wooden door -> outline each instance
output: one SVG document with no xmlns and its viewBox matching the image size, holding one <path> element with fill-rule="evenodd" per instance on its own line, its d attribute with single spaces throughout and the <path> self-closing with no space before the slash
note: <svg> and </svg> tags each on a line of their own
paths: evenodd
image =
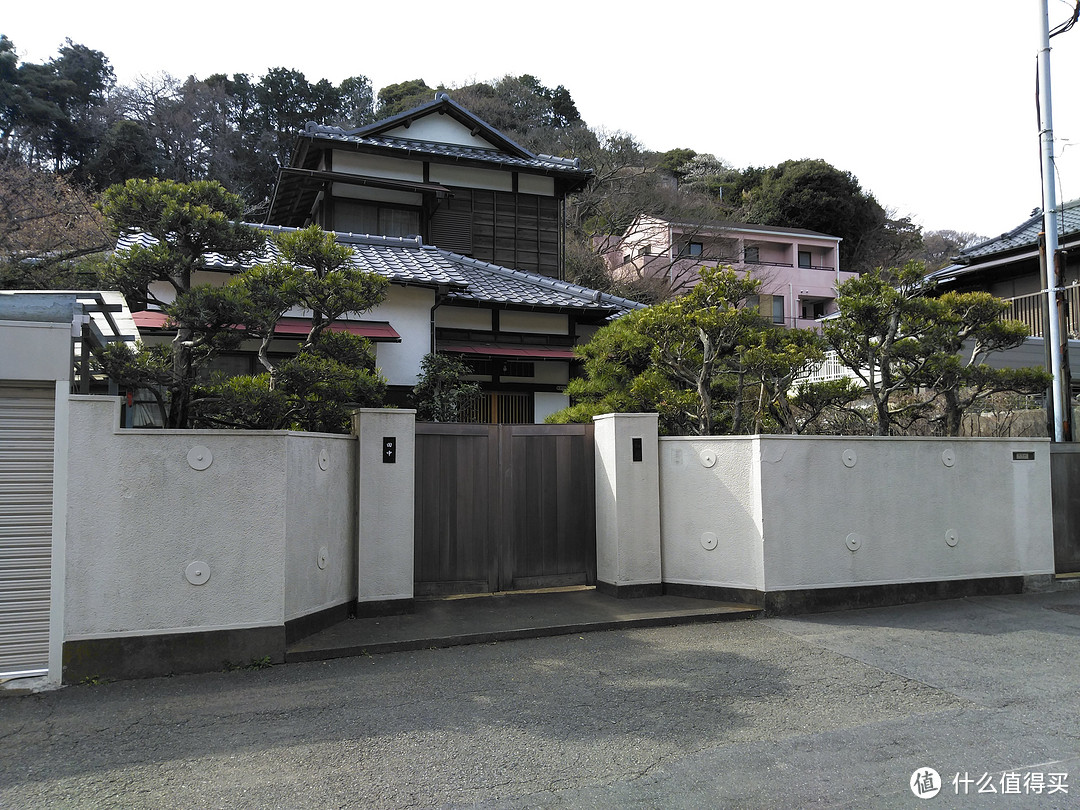
<svg viewBox="0 0 1080 810">
<path fill-rule="evenodd" d="M 595 582 L 595 512 L 592 425 L 510 425 L 416 424 L 416 528 L 415 573 L 417 595 L 490 592 Z"/>
</svg>

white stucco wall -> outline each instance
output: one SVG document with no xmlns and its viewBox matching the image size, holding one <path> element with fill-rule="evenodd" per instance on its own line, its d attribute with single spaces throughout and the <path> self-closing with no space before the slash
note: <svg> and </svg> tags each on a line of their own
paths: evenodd
<svg viewBox="0 0 1080 810">
<path fill-rule="evenodd" d="M 67 464 L 64 638 L 68 640 L 203 630 L 273 626 L 355 598 L 355 440 L 349 437 L 269 431 L 118 430 L 119 398 L 72 396 L 68 398 L 69 450 Z M 211 576 L 203 585 L 191 584 L 185 573 L 192 562 L 204 563 Z"/>
<path fill-rule="evenodd" d="M 521 193 L 538 195 L 539 196 L 555 196 L 555 191 L 554 178 L 550 177 L 519 173 L 518 178 L 518 191 Z"/>
<path fill-rule="evenodd" d="M 665 581 L 775 591 L 1054 573 L 1048 441 L 1044 439 L 952 439 L 766 436 L 660 440 L 661 538 Z M 1014 453 L 1034 453 L 1034 461 L 1014 460 Z"/>
<path fill-rule="evenodd" d="M 376 343 L 376 364 L 391 385 L 414 385 L 417 380 L 422 358 L 430 351 L 431 341 L 430 316 L 435 300 L 435 290 L 411 286 L 391 285 L 386 298 L 379 306 L 364 314 L 366 320 L 389 321 L 401 337 L 401 343 Z"/>
<path fill-rule="evenodd" d="M 761 437 L 760 459 L 766 590 L 780 590 L 859 584 L 878 584 L 1053 573 L 1053 541 L 1048 440 Z M 1013 461 L 1013 452 L 1034 452 L 1035 461 Z"/>
<path fill-rule="evenodd" d="M 356 441 L 352 437 L 293 433 L 288 436 L 286 514 L 285 621 L 290 620 L 352 601 L 356 596 L 355 490 Z"/>
<path fill-rule="evenodd" d="M 435 312 L 435 321 L 437 326 L 441 328 L 469 329 L 479 331 L 491 331 L 493 327 L 492 310 L 486 308 L 458 307 L 447 305 L 441 305 Z"/>
<path fill-rule="evenodd" d="M 661 535 L 662 560 L 664 581 L 673 583 L 763 589 L 762 517 L 758 485 L 757 442 L 753 437 L 734 436 L 706 438 L 666 437 L 659 440 Z"/>
<path fill-rule="evenodd" d="M 536 392 L 534 395 L 534 422 L 537 424 L 543 424 L 546 417 L 569 406 L 570 404 L 569 396 L 565 394 L 553 392 Z"/>
<path fill-rule="evenodd" d="M 0 320 L 0 381 L 39 381 L 43 382 L 68 381 L 71 375 L 71 323 L 52 323 Z"/>
<path fill-rule="evenodd" d="M 505 310 L 500 313 L 499 328 L 501 332 L 553 334 L 564 335 L 569 334 L 569 319 L 566 314 L 558 313 L 534 312 Z"/>
<path fill-rule="evenodd" d="M 65 619 L 65 639 L 73 639 L 180 631 L 279 625 L 283 620 L 286 490 L 286 434 L 230 431 L 117 431 L 120 399 L 73 396 L 70 401 Z M 192 585 L 184 574 L 193 561 L 207 564 L 211 578 L 203 585 Z M 192 469 L 187 455 L 202 446 L 213 460 L 205 470 Z"/>
<path fill-rule="evenodd" d="M 473 134 L 471 129 L 448 115 L 428 115 L 411 121 L 408 127 L 403 125 L 390 130 L 385 134 L 395 137 L 439 143 L 456 144 L 484 149 L 494 148 L 492 144 L 485 139 Z"/>
<path fill-rule="evenodd" d="M 513 190 L 513 177 L 511 172 L 447 164 L 432 164 L 429 169 L 429 182 L 453 186 L 509 192 Z"/>
<path fill-rule="evenodd" d="M 597 567 L 597 581 L 620 587 L 625 586 L 659 584 L 661 580 L 661 556 L 658 495 L 657 414 L 608 414 L 594 418 Z M 633 438 L 641 438 L 642 456 L 640 461 L 633 461 Z"/>
<path fill-rule="evenodd" d="M 357 409 L 353 414 L 353 433 L 358 437 L 357 460 L 358 524 L 357 530 L 358 602 L 363 604 L 413 599 L 414 566 L 415 410 Z M 389 436 L 396 440 L 396 462 L 383 463 L 384 443 Z"/>
<path fill-rule="evenodd" d="M 360 154 L 348 151 L 334 150 L 332 154 L 333 171 L 367 176 L 418 182 L 423 182 L 423 165 L 421 161 L 383 156 Z"/>
</svg>

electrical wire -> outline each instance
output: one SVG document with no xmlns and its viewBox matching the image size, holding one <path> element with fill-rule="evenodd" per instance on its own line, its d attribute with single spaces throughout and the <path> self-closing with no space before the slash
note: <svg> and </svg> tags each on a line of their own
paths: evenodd
<svg viewBox="0 0 1080 810">
<path fill-rule="evenodd" d="M 1049 37 L 1053 37 L 1061 33 L 1064 33 L 1072 29 L 1080 18 L 1080 0 L 1075 0 L 1075 5 L 1071 17 L 1065 22 L 1057 26 L 1049 32 Z"/>
</svg>

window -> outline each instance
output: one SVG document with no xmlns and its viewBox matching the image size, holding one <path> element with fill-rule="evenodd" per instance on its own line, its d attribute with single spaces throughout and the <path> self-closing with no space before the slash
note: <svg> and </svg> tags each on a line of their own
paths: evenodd
<svg viewBox="0 0 1080 810">
<path fill-rule="evenodd" d="M 782 324 L 785 322 L 784 299 L 782 296 L 774 296 L 772 299 L 772 322 L 778 324 Z"/>
<path fill-rule="evenodd" d="M 417 209 L 384 207 L 373 204 L 339 199 L 334 200 L 334 231 L 396 237 L 413 236 L 420 234 L 420 214 Z"/>
<path fill-rule="evenodd" d="M 747 246 L 744 250 L 744 262 L 754 264 L 760 263 L 759 252 L 759 247 L 755 246 Z"/>
<path fill-rule="evenodd" d="M 651 244 L 646 244 L 640 248 L 638 252 L 638 256 L 648 256 L 652 255 L 652 248 Z"/>
<path fill-rule="evenodd" d="M 694 257 L 702 256 L 703 252 L 703 244 L 699 242 L 690 242 L 688 245 L 688 252 L 689 256 Z"/>
<path fill-rule="evenodd" d="M 812 268 L 811 251 L 804 251 L 800 250 L 798 253 L 798 266 L 801 268 Z"/>
</svg>

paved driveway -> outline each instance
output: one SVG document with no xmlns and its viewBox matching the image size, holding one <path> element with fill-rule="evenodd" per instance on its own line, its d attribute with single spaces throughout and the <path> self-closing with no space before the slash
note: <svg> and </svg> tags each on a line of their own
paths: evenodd
<svg viewBox="0 0 1080 810">
<path fill-rule="evenodd" d="M 1080 806 L 1080 591 L 1049 594 L 979 598 L 809 617 L 607 632 L 298 664 L 269 669 L 75 687 L 40 695 L 0 699 L 0 808 L 620 807 L 732 808 L 1003 807 L 1062 808 Z M 937 797 L 920 800 L 909 787 L 910 776 L 934 768 L 945 781 Z"/>
</svg>

